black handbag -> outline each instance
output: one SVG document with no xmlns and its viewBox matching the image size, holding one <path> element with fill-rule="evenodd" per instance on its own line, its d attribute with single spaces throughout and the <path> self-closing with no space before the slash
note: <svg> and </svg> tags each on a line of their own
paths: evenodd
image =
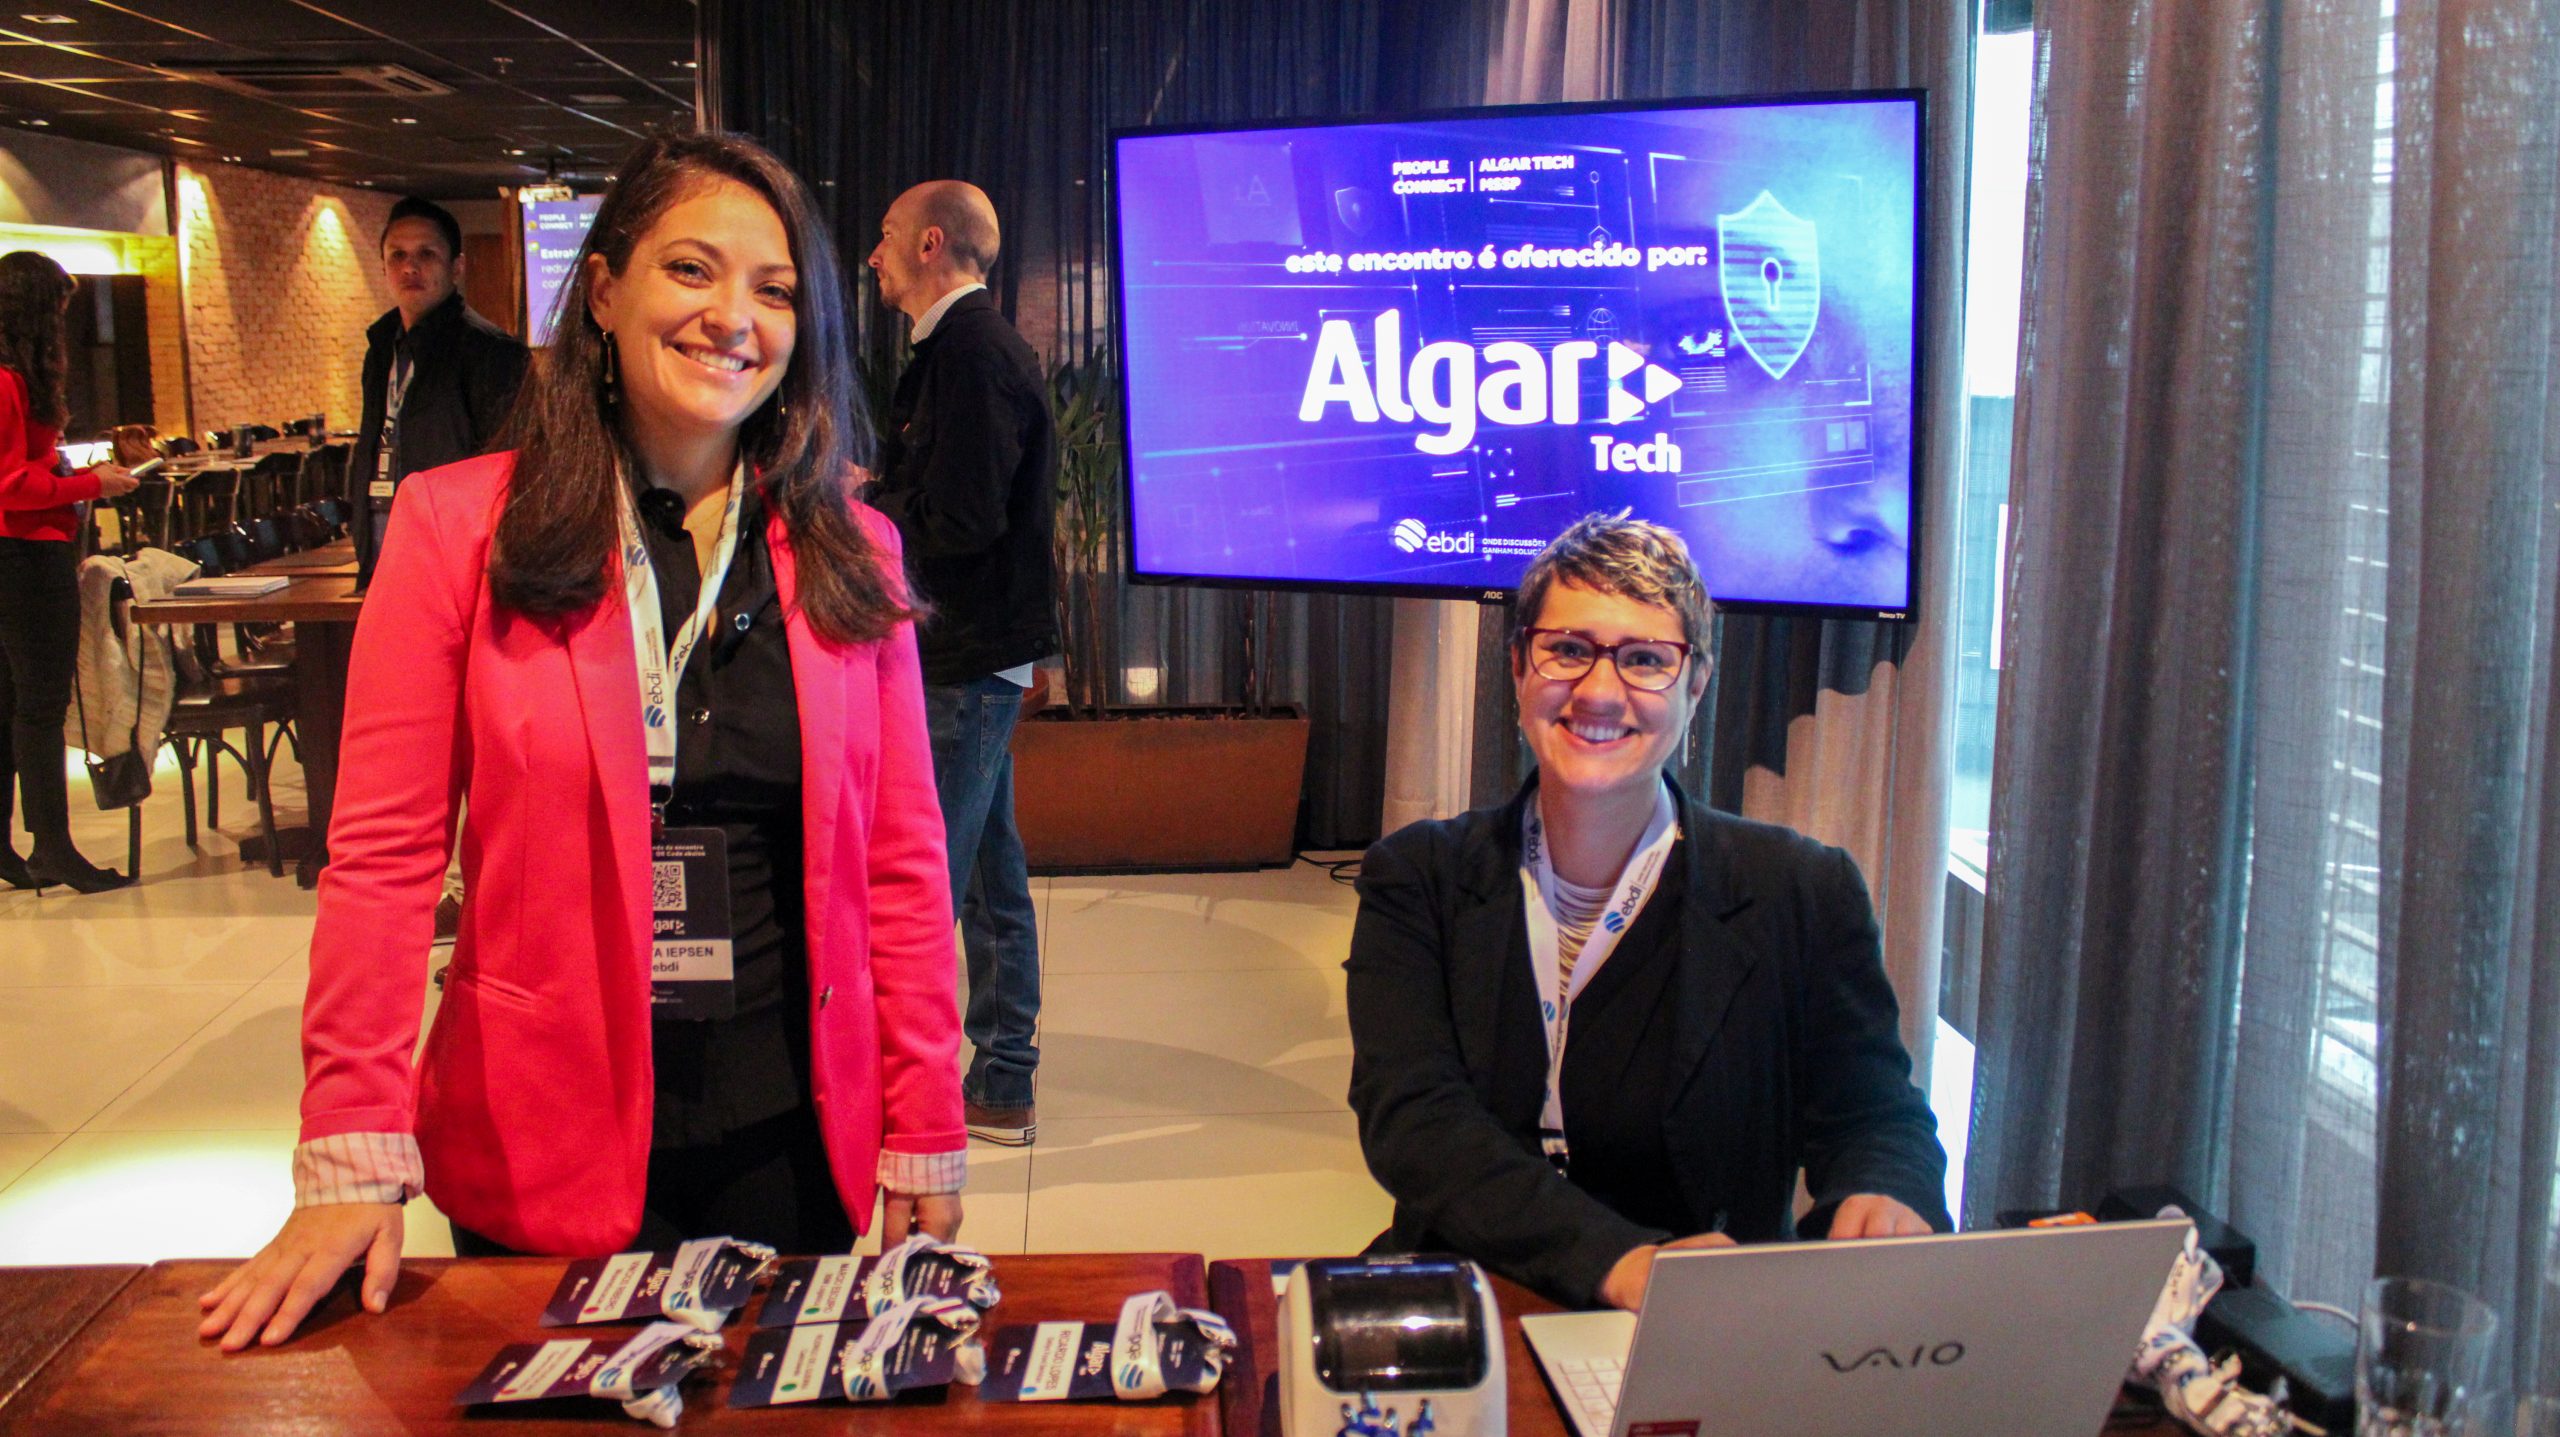
<svg viewBox="0 0 2560 1437">
<path fill-rule="evenodd" d="M 142 665 L 135 665 L 136 717 L 128 748 L 124 752 L 104 760 L 84 751 L 84 762 L 89 775 L 93 796 L 101 810 L 111 811 L 135 806 L 146 800 L 152 792 L 153 765 L 140 744 L 139 722 L 143 687 Z M 81 729 L 84 742 L 92 736 L 85 710 L 85 699 L 75 673 L 73 688 L 81 713 Z"/>
</svg>

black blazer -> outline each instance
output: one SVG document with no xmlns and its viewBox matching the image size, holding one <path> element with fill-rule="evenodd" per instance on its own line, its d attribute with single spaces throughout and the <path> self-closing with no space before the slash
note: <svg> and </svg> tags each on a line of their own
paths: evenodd
<svg viewBox="0 0 2560 1437">
<path fill-rule="evenodd" d="M 529 365 L 529 351 L 523 343 L 468 308 L 458 290 L 405 334 L 411 351 L 412 375 L 401 412 L 394 480 L 484 454 L 498 436 Z M 367 348 L 362 370 L 363 413 L 345 481 L 357 520 L 351 525 L 364 575 L 371 575 L 374 499 L 370 496 L 386 419 L 389 381 L 404 333 L 397 308 L 379 317 L 367 330 Z"/>
<path fill-rule="evenodd" d="M 983 290 L 953 302 L 900 378 L 882 436 L 881 473 L 866 498 L 898 526 L 917 586 L 935 610 L 917 632 L 925 682 L 942 686 L 970 682 L 1059 652 L 1053 555 L 1056 447 L 1046 388 L 1037 357 Z"/>
<path fill-rule="evenodd" d="M 1671 1167 L 1689 1212 L 1723 1214 L 1727 1233 L 1743 1243 L 1794 1237 L 1792 1205 L 1799 1170 L 1814 1201 L 1801 1229 L 1821 1234 L 1842 1198 L 1869 1191 L 1901 1200 L 1942 1232 L 1953 1227 L 1943 1201 L 1945 1158 L 1926 1099 L 1913 1083 L 1867 891 L 1851 858 L 1792 831 L 1716 812 L 1683 796 L 1678 966 L 1666 983 L 1672 1100 L 1660 1118 Z M 1519 869 L 1520 818 L 1535 778 L 1507 805 L 1407 827 L 1374 845 L 1363 860 L 1358 917 L 1346 970 L 1354 1058 L 1350 1092 L 1369 1169 L 1396 1200 L 1394 1222 L 1372 1251 L 1455 1250 L 1560 1302 L 1595 1305 L 1606 1273 L 1632 1247 L 1683 1235 L 1635 1224 L 1559 1174 L 1541 1154 L 1538 1132 L 1543 1073 L 1514 1073 L 1523 1054 L 1544 1065 Z"/>
</svg>

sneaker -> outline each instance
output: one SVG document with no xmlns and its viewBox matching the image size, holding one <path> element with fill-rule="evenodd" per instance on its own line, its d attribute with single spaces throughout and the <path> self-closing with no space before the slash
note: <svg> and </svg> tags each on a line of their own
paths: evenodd
<svg viewBox="0 0 2560 1437">
<path fill-rule="evenodd" d="M 974 1100 L 965 1100 L 966 1129 L 970 1137 L 1003 1146 L 1018 1147 L 1032 1145 L 1036 1133 L 1036 1112 L 1033 1105 L 997 1106 L 982 1104 Z"/>
</svg>

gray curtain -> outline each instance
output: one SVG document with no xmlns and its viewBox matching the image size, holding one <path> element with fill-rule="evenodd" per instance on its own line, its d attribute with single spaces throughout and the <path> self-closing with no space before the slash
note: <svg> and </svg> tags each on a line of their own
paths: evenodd
<svg viewBox="0 0 2560 1437">
<path fill-rule="evenodd" d="M 2087 1203 L 2115 1184 L 2172 1180 L 2259 1240 L 2262 1272 L 2290 1295 L 2352 1305 L 2374 1271 L 2432 1276 L 2468 1286 L 2505 1314 L 2519 1381 L 2560 1386 L 2550 1321 L 2560 1028 L 2559 776 L 2553 772 L 2553 625 L 2560 580 L 2560 430 L 2555 430 L 2555 175 L 2560 175 L 2560 3 L 2532 0 L 2127 0 L 2041 8 L 2006 629 L 1968 1222 L 2005 1207 Z"/>
<path fill-rule="evenodd" d="M 954 0 L 846 5 L 820 0 L 703 0 L 709 120 L 766 142 L 812 185 L 856 274 L 894 195 L 921 179 L 959 175 L 985 187 L 1003 217 L 1006 253 L 991 280 L 1002 308 L 1047 360 L 1072 362 L 1107 350 L 1112 303 L 1106 161 L 1113 126 L 1225 122 L 1471 104 L 1496 30 L 1488 0 Z M 1299 841 L 1310 848 L 1359 847 L 1378 836 L 1384 783 L 1390 613 L 1388 600 L 1127 585 L 1115 534 L 1103 599 L 1103 669 L 1119 676 L 1118 702 L 1230 705 L 1260 701 L 1305 704 L 1313 721 Z M 905 325 L 862 284 L 855 345 L 877 402 L 906 358 Z"/>
</svg>

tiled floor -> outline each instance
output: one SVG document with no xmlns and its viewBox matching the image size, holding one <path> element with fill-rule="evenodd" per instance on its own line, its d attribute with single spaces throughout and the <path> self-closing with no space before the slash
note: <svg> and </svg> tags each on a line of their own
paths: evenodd
<svg viewBox="0 0 2560 1437">
<path fill-rule="evenodd" d="M 989 1252 L 1178 1248 L 1219 1255 L 1355 1250 L 1384 1225 L 1389 1203 L 1365 1172 L 1344 1100 L 1349 1058 L 1339 963 L 1351 926 L 1353 890 L 1307 867 L 1243 875 L 1037 880 L 1046 966 L 1039 1144 L 1026 1151 L 974 1144 L 965 1236 Z M 254 832 L 255 815 L 232 774 L 225 793 L 225 831 L 191 852 L 181 840 L 172 767 L 145 813 L 144 883 L 107 896 L 0 892 L 0 1265 L 245 1254 L 271 1234 L 290 1204 L 289 1167 L 301 1079 L 297 1036 L 312 895 L 239 862 L 232 838 Z M 95 861 L 123 865 L 124 816 L 98 813 L 73 777 L 77 838 Z M 407 1248 L 420 1256 L 450 1251 L 441 1217 L 413 1208 Z M 281 818 L 299 813 L 298 775 L 287 768 L 277 787 Z"/>
<path fill-rule="evenodd" d="M 1308 865 L 1250 874 L 1038 880 L 1045 973 L 1039 1144 L 1028 1151 L 974 1145 L 965 1237 L 988 1252 L 1173 1249 L 1216 1256 L 1354 1251 L 1384 1225 L 1390 1204 L 1366 1173 L 1344 1099 L 1350 1059 L 1340 964 L 1353 921 L 1353 890 Z M 142 884 L 107 896 L 0 892 L 0 1264 L 89 1262 L 246 1254 L 271 1234 L 290 1204 L 288 1162 L 299 1111 L 298 1025 L 312 895 L 239 862 L 231 837 L 209 834 L 198 852 L 181 841 L 172 767 L 147 811 Z M 99 814 L 74 776 L 77 836 L 93 860 L 123 864 L 123 815 Z M 417 1256 L 450 1252 L 445 1223 L 424 1203 L 412 1210 L 407 1249 Z M 1968 1103 L 1970 1062 L 1942 1062 L 1937 1107 L 1958 1122 Z M 226 833 L 254 832 L 254 815 L 231 776 Z M 299 813 L 298 774 L 287 766 L 277 788 L 281 818 Z M 1942 1030 L 1942 1056 L 1971 1054 Z"/>
</svg>

